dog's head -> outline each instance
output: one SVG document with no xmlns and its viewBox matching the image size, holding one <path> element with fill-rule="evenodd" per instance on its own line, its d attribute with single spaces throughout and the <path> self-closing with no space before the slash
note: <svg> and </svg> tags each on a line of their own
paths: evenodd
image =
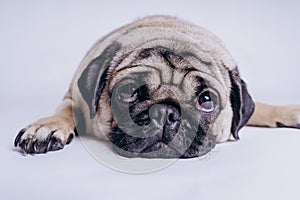
<svg viewBox="0 0 300 200">
<path fill-rule="evenodd" d="M 157 25 L 164 27 L 149 27 L 145 25 L 148 20 L 131 25 L 125 33 L 105 39 L 111 43 L 101 50 L 98 56 L 93 58 L 83 70 L 78 80 L 78 87 L 89 108 L 91 118 L 97 117 L 97 121 L 117 152 L 128 157 L 135 157 L 186 158 L 204 155 L 212 149 L 217 142 L 229 139 L 230 135 L 237 139 L 239 129 L 247 122 L 253 111 L 254 105 L 243 81 L 240 77 L 237 69 L 233 61 L 219 40 L 209 32 L 191 25 L 186 25 L 185 29 L 172 27 L 172 23 L 178 23 L 178 19 L 170 18 L 168 23 Z M 187 34 L 182 31 L 191 30 Z M 194 38 L 190 39 L 190 33 Z"/>
</svg>

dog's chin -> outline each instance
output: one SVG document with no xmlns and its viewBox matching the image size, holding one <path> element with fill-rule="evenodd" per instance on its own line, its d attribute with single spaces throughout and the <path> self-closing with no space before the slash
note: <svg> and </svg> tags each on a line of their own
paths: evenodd
<svg viewBox="0 0 300 200">
<path fill-rule="evenodd" d="M 132 136 L 129 134 L 127 134 L 117 127 L 114 132 L 110 135 L 110 139 L 113 145 L 115 152 L 122 156 L 131 158 L 135 157 L 146 158 L 187 158 L 200 157 L 204 155 L 214 148 L 216 143 L 216 137 L 212 134 L 204 134 L 204 132 L 200 127 L 195 135 L 186 135 L 189 133 L 176 133 L 172 139 L 168 142 L 164 141 L 161 137 L 162 133 L 159 131 L 152 136 L 147 138 L 140 138 Z"/>
</svg>

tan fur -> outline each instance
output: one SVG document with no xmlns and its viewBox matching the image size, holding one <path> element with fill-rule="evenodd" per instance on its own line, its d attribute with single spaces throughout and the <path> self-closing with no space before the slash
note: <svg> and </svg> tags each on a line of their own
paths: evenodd
<svg viewBox="0 0 300 200">
<path fill-rule="evenodd" d="M 288 127 L 296 127 L 300 128 L 300 106 L 296 105 L 281 106 L 277 106 L 269 105 L 257 102 L 255 105 L 255 110 L 247 125 L 253 126 L 272 127 L 278 127 L 276 123 L 280 123 L 283 124 Z"/>
</svg>

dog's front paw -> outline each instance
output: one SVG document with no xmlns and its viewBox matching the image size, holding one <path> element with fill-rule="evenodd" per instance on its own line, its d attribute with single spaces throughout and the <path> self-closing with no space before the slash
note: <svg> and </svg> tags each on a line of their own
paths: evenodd
<svg viewBox="0 0 300 200">
<path fill-rule="evenodd" d="M 25 128 L 20 131 L 16 137 L 14 143 L 15 147 L 19 147 L 26 153 L 32 154 L 39 153 L 45 153 L 49 151 L 54 151 L 62 149 L 65 145 L 70 143 L 75 135 L 73 127 L 69 120 L 63 117 L 59 116 L 54 116 L 50 117 L 41 119 Z"/>
</svg>

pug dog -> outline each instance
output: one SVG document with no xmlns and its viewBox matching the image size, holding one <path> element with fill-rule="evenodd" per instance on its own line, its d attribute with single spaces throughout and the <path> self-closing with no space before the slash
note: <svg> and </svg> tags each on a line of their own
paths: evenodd
<svg viewBox="0 0 300 200">
<path fill-rule="evenodd" d="M 238 70 L 237 65 L 220 39 L 210 32 L 204 29 L 174 17 L 166 16 L 150 16 L 136 21 L 118 29 L 99 40 L 86 55 L 79 67 L 69 89 L 57 111 L 53 116 L 43 118 L 31 124 L 19 132 L 15 139 L 14 145 L 29 154 L 43 153 L 59 150 L 71 142 L 75 135 L 93 135 L 100 139 L 109 141 L 114 151 L 126 157 L 164 158 L 189 158 L 201 156 L 213 149 L 217 143 L 239 138 L 238 132 L 244 125 L 270 127 L 281 127 L 300 128 L 300 106 L 275 106 L 259 103 L 254 103 Z"/>
</svg>

